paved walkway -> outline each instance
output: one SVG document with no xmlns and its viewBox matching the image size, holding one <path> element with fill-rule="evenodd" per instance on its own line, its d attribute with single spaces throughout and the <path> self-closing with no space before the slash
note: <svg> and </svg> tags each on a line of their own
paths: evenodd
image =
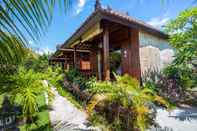
<svg viewBox="0 0 197 131">
<path fill-rule="evenodd" d="M 197 107 L 194 107 L 184 106 L 180 108 L 177 108 L 169 112 L 166 110 L 159 108 L 157 109 L 157 113 L 156 122 L 161 126 L 163 130 L 162 131 L 197 131 Z M 151 130 L 154 131 L 159 131 L 161 130 Z"/>
<path fill-rule="evenodd" d="M 78 109 L 69 101 L 65 98 L 59 95 L 55 88 L 52 88 L 52 89 L 54 93 L 55 97 L 52 104 L 52 110 L 49 112 L 50 116 L 51 125 L 53 126 L 54 130 L 55 131 L 92 131 L 98 131 L 99 129 L 87 126 L 88 121 L 87 120 L 87 114 L 84 112 Z"/>
</svg>

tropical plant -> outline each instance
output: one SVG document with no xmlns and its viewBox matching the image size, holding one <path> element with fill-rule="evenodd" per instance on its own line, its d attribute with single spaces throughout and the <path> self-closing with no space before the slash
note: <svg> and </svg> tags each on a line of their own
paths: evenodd
<svg viewBox="0 0 197 131">
<path fill-rule="evenodd" d="M 19 102 L 22 106 L 23 110 L 23 114 L 26 119 L 27 117 L 28 122 L 32 122 L 33 118 L 33 114 L 34 116 L 37 111 L 38 113 L 38 105 L 37 107 L 38 102 L 36 98 L 37 98 L 38 95 L 43 95 L 44 91 L 48 90 L 48 87 L 44 85 L 43 80 L 43 75 L 39 73 L 36 73 L 32 70 L 27 70 L 23 67 L 20 67 L 17 72 L 16 74 L 12 75 L 9 76 L 10 83 L 9 86 L 9 91 L 5 92 L 10 94 L 12 101 L 13 101 L 18 98 L 21 100 Z"/>
<path fill-rule="evenodd" d="M 22 105 L 23 109 L 23 114 L 26 119 L 27 117 L 28 122 L 33 122 L 33 117 L 37 115 L 35 114 L 40 111 L 38 109 L 38 105 L 39 101 L 37 100 L 38 96 L 43 95 L 44 96 L 46 92 L 51 100 L 52 96 L 53 98 L 53 94 L 50 87 L 53 85 L 54 86 L 59 86 L 59 81 L 63 79 L 63 76 L 59 68 L 55 69 L 50 68 L 45 72 L 44 73 L 40 72 L 35 72 L 34 70 L 30 69 L 26 69 L 22 66 L 20 66 L 18 70 L 14 74 L 10 75 L 7 75 L 7 79 L 6 77 L 5 82 L 2 86 L 1 90 L 1 94 L 5 93 L 10 95 L 11 97 L 12 102 L 17 102 L 14 100 L 18 99 L 19 104 Z M 48 80 L 49 85 L 45 83 L 44 80 Z"/>
<path fill-rule="evenodd" d="M 175 56 L 175 60 L 173 62 L 164 72 L 167 76 L 171 77 L 176 78 L 183 88 L 191 88 L 196 86 L 197 82 L 197 71 L 196 73 L 197 67 L 197 62 L 196 64 L 197 58 L 197 11 L 197 7 L 195 6 L 194 6 L 180 13 L 178 17 L 175 19 L 169 22 L 166 27 L 166 31 L 170 34 L 170 44 L 174 47 L 176 52 Z"/>
<path fill-rule="evenodd" d="M 98 127 L 100 128 L 98 129 L 101 129 L 103 131 L 110 131 L 110 127 L 111 128 L 109 123 L 107 121 L 103 115 L 100 115 L 94 112 L 92 113 L 91 114 L 88 119 L 91 123 L 93 126 Z"/>
<path fill-rule="evenodd" d="M 45 79 L 49 81 L 49 84 L 52 86 L 56 86 L 54 87 L 58 86 L 56 87 L 61 86 L 62 86 L 62 84 L 64 77 L 65 76 L 63 71 L 60 67 L 52 68 L 49 67 L 44 73 L 45 75 Z"/>
<path fill-rule="evenodd" d="M 158 95 L 163 97 L 169 101 L 169 102 L 178 104 L 178 102 L 179 102 L 186 98 L 185 97 L 184 88 L 182 88 L 181 84 L 178 78 L 172 77 L 170 77 L 165 74 L 161 72 L 159 72 L 155 70 L 152 70 L 145 72 L 143 76 L 143 85 L 148 88 L 155 91 Z M 175 75 L 174 73 L 173 75 Z"/>
<path fill-rule="evenodd" d="M 25 58 L 22 64 L 24 65 L 26 69 L 32 69 L 37 72 L 46 72 L 49 67 L 49 60 L 50 54 L 45 54 L 41 55 L 37 54 L 33 51 L 30 49 L 26 50 L 29 52 L 25 54 L 28 55 Z"/>
<path fill-rule="evenodd" d="M 121 64 L 121 52 L 119 51 L 114 51 L 116 52 L 111 52 L 110 55 L 110 71 L 112 72 L 116 72 L 120 66 Z"/>
<path fill-rule="evenodd" d="M 66 71 L 66 75 L 67 79 L 71 82 L 74 82 L 74 79 L 79 76 L 80 76 L 80 72 L 76 69 L 72 68 L 74 69 L 70 69 Z"/>
<path fill-rule="evenodd" d="M 1 0 L 0 3 L 0 18 L 1 16 L 0 23 L 1 26 L 0 31 L 0 65 L 4 67 L 4 64 L 11 64 L 16 60 L 20 60 L 24 56 L 22 51 L 21 49 L 26 46 L 28 45 L 28 38 L 30 38 L 37 43 L 40 37 L 41 36 L 45 33 L 52 20 L 53 16 L 54 9 L 57 4 L 65 8 L 61 8 L 66 12 L 67 11 L 69 7 L 74 1 L 68 0 L 44 0 L 40 1 L 36 0 L 28 0 L 30 1 L 23 0 L 17 1 L 19 0 Z M 16 40 L 17 37 L 17 42 Z"/>
<path fill-rule="evenodd" d="M 197 43 L 196 39 L 197 33 L 197 7 L 193 7 L 189 9 L 187 9 L 179 14 L 179 15 L 176 19 L 169 22 L 166 27 L 166 31 L 170 34 L 170 44 L 174 47 L 175 51 L 176 52 L 174 61 L 161 72 L 156 71 L 146 72 L 143 78 L 143 84 L 150 88 L 154 89 L 158 94 L 166 98 L 171 102 L 178 104 L 178 102 L 182 102 L 186 100 L 186 93 L 185 93 L 188 88 L 191 88 L 196 87 L 197 81 L 197 71 L 196 73 L 197 68 L 196 64 L 197 52 Z"/>
<path fill-rule="evenodd" d="M 24 56 L 24 47 L 21 41 L 15 36 L 8 33 L 3 32 L 2 33 L 0 29 L 0 67 L 1 67 L 0 71 L 4 71 L 5 69 L 11 65 L 15 65 L 20 62 L 21 62 L 21 61 L 23 57 L 20 56 Z M 5 37 L 2 37 L 3 36 Z M 15 44 L 12 44 L 13 43 Z"/>
<path fill-rule="evenodd" d="M 94 108 L 101 100 L 106 99 L 114 103 L 114 102 L 118 104 L 117 108 L 118 108 L 117 116 L 117 120 L 119 119 L 121 106 L 129 110 L 135 117 L 133 122 L 135 123 L 134 126 L 142 131 L 144 131 L 149 125 L 147 118 L 148 120 L 148 115 L 151 111 L 150 110 L 150 103 L 157 102 L 168 107 L 168 103 L 161 97 L 157 95 L 154 91 L 146 87 L 141 87 L 138 81 L 132 78 L 128 75 L 120 76 L 116 76 L 115 74 L 116 78 L 116 81 L 112 82 L 107 81 L 103 82 L 97 82 L 95 87 L 94 87 L 88 90 L 98 95 L 92 98 L 92 101 L 90 101 L 87 107 L 87 110 L 90 114 Z M 97 94 L 103 94 L 101 95 L 97 96 L 99 95 Z"/>
<path fill-rule="evenodd" d="M 170 32 L 170 43 L 176 50 L 176 57 L 174 63 L 177 64 L 191 64 L 192 60 L 195 60 L 197 56 L 197 42 L 196 38 L 197 34 L 197 7 L 194 6 L 194 7 L 187 9 L 179 14 L 179 15 L 176 19 L 169 22 L 166 27 L 166 32 L 167 30 L 169 34 Z"/>
<path fill-rule="evenodd" d="M 68 69 L 70 70 L 66 71 L 66 74 L 65 72 L 67 80 L 72 83 L 78 85 L 81 90 L 85 90 L 86 89 L 90 86 L 91 82 L 87 80 L 87 79 L 83 77 L 77 69 Z"/>
</svg>

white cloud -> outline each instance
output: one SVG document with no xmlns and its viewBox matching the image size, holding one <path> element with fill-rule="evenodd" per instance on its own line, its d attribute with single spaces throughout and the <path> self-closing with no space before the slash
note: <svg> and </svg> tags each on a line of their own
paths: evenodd
<svg viewBox="0 0 197 131">
<path fill-rule="evenodd" d="M 30 41 L 29 39 L 28 44 L 33 45 L 34 43 L 31 39 Z"/>
<path fill-rule="evenodd" d="M 86 0 L 78 0 L 78 2 L 76 10 L 76 14 L 78 15 L 83 9 L 86 3 Z"/>
<path fill-rule="evenodd" d="M 147 23 L 157 28 L 161 28 L 163 26 L 168 22 L 170 18 L 168 17 L 153 17 L 155 18 L 151 18 Z"/>
<path fill-rule="evenodd" d="M 86 2 L 86 0 L 77 0 L 79 1 L 78 6 L 80 7 L 84 7 L 84 6 Z"/>
<path fill-rule="evenodd" d="M 40 54 L 40 55 L 53 53 L 54 51 L 50 49 L 47 47 L 43 49 L 38 49 L 37 48 L 36 53 Z"/>
</svg>

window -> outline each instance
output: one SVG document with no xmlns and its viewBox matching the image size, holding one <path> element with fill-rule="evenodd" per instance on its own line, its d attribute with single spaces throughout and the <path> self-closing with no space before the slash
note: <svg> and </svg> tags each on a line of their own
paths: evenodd
<svg viewBox="0 0 197 131">
<path fill-rule="evenodd" d="M 80 69 L 83 70 L 90 70 L 91 69 L 90 65 L 90 61 L 86 61 L 82 60 L 80 62 Z"/>
</svg>

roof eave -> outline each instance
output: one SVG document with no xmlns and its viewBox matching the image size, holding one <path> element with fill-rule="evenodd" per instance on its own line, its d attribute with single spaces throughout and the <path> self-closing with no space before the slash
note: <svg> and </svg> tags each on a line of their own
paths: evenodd
<svg viewBox="0 0 197 131">
<path fill-rule="evenodd" d="M 120 15 L 111 13 L 108 10 L 104 9 L 97 9 L 99 10 L 95 10 L 82 24 L 71 36 L 71 37 L 64 42 L 59 49 L 69 47 L 74 41 L 78 40 L 83 33 L 88 30 L 88 28 L 95 24 L 97 22 L 98 22 L 103 19 L 119 23 L 132 28 L 137 28 L 141 30 L 145 31 L 162 38 L 164 39 L 168 39 L 169 37 L 169 35 L 157 29 L 152 26 L 145 23 L 141 21 L 136 20 L 132 19 L 134 20 L 129 19 L 129 16 L 124 16 L 124 17 Z M 58 49 L 53 56 L 59 55 L 58 54 L 62 51 Z"/>
</svg>

